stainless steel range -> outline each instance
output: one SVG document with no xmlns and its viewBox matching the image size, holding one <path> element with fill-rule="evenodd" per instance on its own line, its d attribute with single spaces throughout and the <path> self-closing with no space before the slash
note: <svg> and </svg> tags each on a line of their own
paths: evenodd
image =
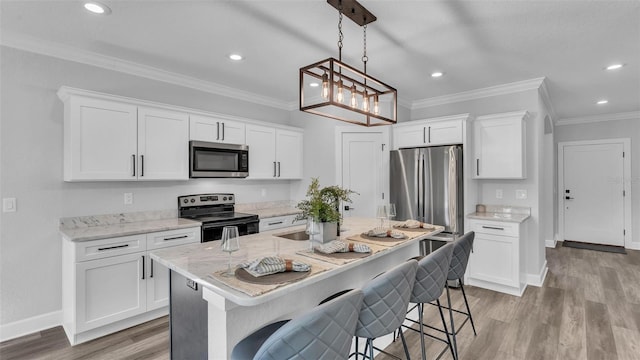
<svg viewBox="0 0 640 360">
<path fill-rule="evenodd" d="M 235 212 L 235 198 L 234 194 L 225 194 L 215 193 L 213 194 L 206 194 L 182 196 L 178 196 L 178 203 L 179 217 L 186 218 L 202 222 L 202 242 L 212 241 L 221 239 L 223 226 L 237 226 L 240 235 L 254 234 L 259 232 L 259 215 L 241 213 Z"/>
</svg>

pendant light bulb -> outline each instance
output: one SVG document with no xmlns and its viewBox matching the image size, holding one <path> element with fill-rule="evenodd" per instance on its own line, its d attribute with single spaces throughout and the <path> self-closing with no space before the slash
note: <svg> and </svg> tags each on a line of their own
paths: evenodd
<svg viewBox="0 0 640 360">
<path fill-rule="evenodd" d="M 363 111 L 368 112 L 369 110 L 369 100 L 368 95 L 366 90 L 364 90 L 363 96 L 363 100 L 362 109 Z"/>
<path fill-rule="evenodd" d="M 327 73 L 325 72 L 322 76 L 322 96 L 325 100 L 328 99 L 329 99 L 329 82 Z"/>
<path fill-rule="evenodd" d="M 357 99 L 356 96 L 356 88 L 354 84 L 351 88 L 351 100 L 350 104 L 352 108 L 356 108 L 358 105 Z"/>
<path fill-rule="evenodd" d="M 375 95 L 374 98 L 374 114 L 378 115 L 379 113 L 379 104 L 378 95 Z"/>
<path fill-rule="evenodd" d="M 343 87 L 344 89 L 343 81 L 339 79 L 338 84 L 336 99 L 338 102 L 343 103 L 344 101 L 344 96 Z"/>
</svg>

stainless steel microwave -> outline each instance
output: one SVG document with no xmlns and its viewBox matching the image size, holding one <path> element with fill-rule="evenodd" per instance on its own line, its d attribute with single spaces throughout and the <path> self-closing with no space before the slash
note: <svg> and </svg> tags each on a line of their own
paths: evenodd
<svg viewBox="0 0 640 360">
<path fill-rule="evenodd" d="M 247 145 L 227 144 L 199 141 L 190 141 L 189 144 L 190 149 L 189 153 L 190 159 L 190 178 L 243 178 L 249 176 L 249 154 Z"/>
</svg>

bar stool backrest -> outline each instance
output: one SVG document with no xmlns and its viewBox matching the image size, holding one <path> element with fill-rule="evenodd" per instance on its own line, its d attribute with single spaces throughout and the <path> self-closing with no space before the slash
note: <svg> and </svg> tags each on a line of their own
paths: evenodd
<svg viewBox="0 0 640 360">
<path fill-rule="evenodd" d="M 412 292 L 410 300 L 413 303 L 427 303 L 438 299 L 442 293 L 447 279 L 454 246 L 452 242 L 423 257 L 418 263 L 418 267 L 416 275 L 416 280 Z"/>
<path fill-rule="evenodd" d="M 348 358 L 351 345 L 363 298 L 363 293 L 359 290 L 354 290 L 319 306 L 318 306 L 302 316 L 294 318 L 271 335 L 263 344 L 255 355 L 254 359 L 276 360 L 289 359 L 344 359 Z"/>
<path fill-rule="evenodd" d="M 399 265 L 371 280 L 362 288 L 364 294 L 364 298 L 357 325 L 355 335 L 362 338 L 376 338 L 391 333 L 400 327 L 405 317 L 411 293 L 415 280 L 415 276 L 418 264 L 416 260 L 410 260 Z"/>
<path fill-rule="evenodd" d="M 466 233 L 453 243 L 454 248 L 448 276 L 448 280 L 458 280 L 463 278 L 466 271 L 467 266 L 470 254 L 472 250 L 475 233 L 472 231 Z"/>
</svg>

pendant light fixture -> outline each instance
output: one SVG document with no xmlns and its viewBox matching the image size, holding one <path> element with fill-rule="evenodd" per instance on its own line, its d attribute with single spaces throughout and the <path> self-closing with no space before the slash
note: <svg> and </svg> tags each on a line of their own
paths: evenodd
<svg viewBox="0 0 640 360">
<path fill-rule="evenodd" d="M 338 30 L 338 60 L 332 57 L 304 67 L 300 68 L 300 88 L 299 109 L 303 111 L 359 125 L 368 126 L 390 125 L 397 122 L 397 90 L 381 81 L 367 74 L 366 30 L 368 24 L 376 20 L 375 16 L 355 0 L 326 0 L 339 11 Z M 342 24 L 343 14 L 363 28 L 363 72 L 342 62 L 342 49 L 343 41 Z M 321 87 L 312 87 L 311 84 L 319 82 L 323 83 Z"/>
</svg>

